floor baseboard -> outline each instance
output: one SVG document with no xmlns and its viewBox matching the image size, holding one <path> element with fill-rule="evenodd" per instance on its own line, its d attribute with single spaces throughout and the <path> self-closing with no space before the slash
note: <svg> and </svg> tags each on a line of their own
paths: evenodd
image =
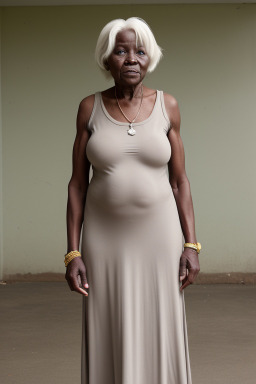
<svg viewBox="0 0 256 384">
<path fill-rule="evenodd" d="M 239 272 L 221 273 L 206 273 L 200 272 L 197 277 L 194 283 L 195 285 L 200 284 L 235 284 L 256 285 L 256 273 L 243 273 Z M 62 282 L 66 281 L 64 273 L 50 273 L 42 273 L 34 274 L 30 273 L 24 274 L 15 274 L 5 275 L 2 280 L 2 285 L 3 283 L 26 282 Z"/>
</svg>

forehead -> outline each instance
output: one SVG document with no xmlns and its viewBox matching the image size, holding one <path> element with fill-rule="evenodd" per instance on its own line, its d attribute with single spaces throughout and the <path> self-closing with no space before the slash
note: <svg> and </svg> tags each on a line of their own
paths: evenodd
<svg viewBox="0 0 256 384">
<path fill-rule="evenodd" d="M 116 38 L 115 44 L 117 45 L 120 44 L 124 44 L 122 45 L 129 44 L 135 44 L 135 46 L 137 42 L 136 39 L 136 34 L 134 30 L 132 29 L 124 29 L 117 33 Z"/>
</svg>

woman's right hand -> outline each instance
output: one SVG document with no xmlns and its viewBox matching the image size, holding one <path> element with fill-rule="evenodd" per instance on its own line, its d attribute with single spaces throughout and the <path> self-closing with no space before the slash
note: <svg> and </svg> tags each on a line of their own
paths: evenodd
<svg viewBox="0 0 256 384">
<path fill-rule="evenodd" d="M 68 264 L 66 268 L 66 271 L 65 278 L 67 281 L 71 291 L 75 291 L 88 297 L 88 292 L 82 287 L 89 288 L 89 285 L 87 281 L 86 272 L 86 268 L 81 256 L 72 259 Z M 82 288 L 79 285 L 79 276 L 80 276 Z"/>
</svg>

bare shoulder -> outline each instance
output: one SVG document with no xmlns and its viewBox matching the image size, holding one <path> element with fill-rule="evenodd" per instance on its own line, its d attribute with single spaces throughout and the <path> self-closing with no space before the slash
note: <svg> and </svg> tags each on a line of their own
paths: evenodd
<svg viewBox="0 0 256 384">
<path fill-rule="evenodd" d="M 179 131 L 180 129 L 180 120 L 181 120 L 179 107 L 177 99 L 172 95 L 170 94 L 164 93 L 164 98 L 165 108 L 170 121 L 174 130 Z"/>
<path fill-rule="evenodd" d="M 95 95 L 93 94 L 82 99 L 80 103 L 79 102 L 78 114 L 78 118 L 84 121 L 85 124 L 87 124 L 90 118 L 93 109 L 95 97 Z"/>
</svg>

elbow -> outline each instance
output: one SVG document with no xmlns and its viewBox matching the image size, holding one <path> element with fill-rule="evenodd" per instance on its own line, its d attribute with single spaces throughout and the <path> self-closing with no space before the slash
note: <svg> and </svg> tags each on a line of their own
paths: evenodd
<svg viewBox="0 0 256 384">
<path fill-rule="evenodd" d="M 86 183 L 82 183 L 76 182 L 72 177 L 68 184 L 68 193 L 72 193 L 72 191 L 75 191 L 82 194 L 85 194 L 87 190 L 88 185 Z"/>
<path fill-rule="evenodd" d="M 188 177 L 185 175 L 179 178 L 174 180 L 170 180 L 170 182 L 172 189 L 174 192 L 178 192 L 181 188 L 188 187 L 190 190 L 190 183 Z"/>
</svg>

